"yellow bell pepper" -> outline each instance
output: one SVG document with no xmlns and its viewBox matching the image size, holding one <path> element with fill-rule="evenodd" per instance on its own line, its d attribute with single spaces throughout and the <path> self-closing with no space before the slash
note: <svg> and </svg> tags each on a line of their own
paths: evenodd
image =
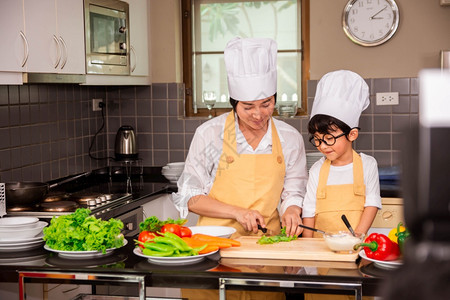
<svg viewBox="0 0 450 300">
<path fill-rule="evenodd" d="M 398 244 L 398 237 L 396 235 L 397 231 L 397 227 L 393 228 L 389 233 L 388 236 L 390 240 Z M 400 232 L 402 232 L 406 230 L 406 228 L 405 227 L 401 225 L 399 228 Z"/>
</svg>

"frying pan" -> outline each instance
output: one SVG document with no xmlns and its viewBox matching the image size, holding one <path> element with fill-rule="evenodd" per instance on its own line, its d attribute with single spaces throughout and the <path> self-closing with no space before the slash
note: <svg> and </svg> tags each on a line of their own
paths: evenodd
<svg viewBox="0 0 450 300">
<path fill-rule="evenodd" d="M 44 197 L 47 193 L 49 187 L 47 183 L 37 182 L 10 182 L 5 184 L 6 208 L 21 207 L 29 207 L 38 204 Z"/>
</svg>

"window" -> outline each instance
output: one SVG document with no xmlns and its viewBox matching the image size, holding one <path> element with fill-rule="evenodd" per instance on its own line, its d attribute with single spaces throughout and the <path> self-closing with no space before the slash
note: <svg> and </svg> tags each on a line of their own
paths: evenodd
<svg viewBox="0 0 450 300">
<path fill-rule="evenodd" d="M 297 114 L 306 114 L 306 87 L 309 71 L 309 0 L 277 0 L 265 1 L 255 0 L 251 1 L 227 0 L 182 0 L 183 52 L 183 74 L 186 91 L 186 101 L 185 106 L 186 116 L 208 116 L 209 112 L 203 98 L 203 91 L 214 91 L 217 99 L 213 109 L 213 115 L 217 115 L 230 110 L 226 71 L 223 56 L 223 52 L 227 42 L 236 36 L 245 37 L 269 37 L 275 39 L 278 45 L 278 72 L 277 103 L 296 101 L 298 107 Z"/>
</svg>

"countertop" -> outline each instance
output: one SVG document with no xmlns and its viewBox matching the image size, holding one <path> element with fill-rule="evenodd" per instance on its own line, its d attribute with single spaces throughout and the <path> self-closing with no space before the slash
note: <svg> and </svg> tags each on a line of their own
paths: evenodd
<svg viewBox="0 0 450 300">
<path fill-rule="evenodd" d="M 76 260 L 59 257 L 56 253 L 48 252 L 42 247 L 37 249 L 19 252 L 0 252 L 0 282 L 17 282 L 19 278 L 18 271 L 32 271 L 66 273 L 67 272 L 129 274 L 145 274 L 145 286 L 163 287 L 218 289 L 220 278 L 228 278 L 284 281 L 288 282 L 303 281 L 307 282 L 350 283 L 363 284 L 363 294 L 375 296 L 380 295 L 380 288 L 384 278 L 390 276 L 392 270 L 382 269 L 363 259 L 358 259 L 355 263 L 345 262 L 306 261 L 277 259 L 253 259 L 221 258 L 219 253 L 214 254 L 202 261 L 194 264 L 172 265 L 159 265 L 148 262 L 146 258 L 140 257 L 133 253 L 135 237 L 127 237 L 128 243 L 125 247 L 115 250 L 113 254 L 106 257 L 91 259 Z M 115 193 L 127 191 L 131 186 L 133 198 L 125 210 L 131 210 L 141 205 L 160 194 L 176 191 L 177 186 L 172 184 L 160 175 L 161 167 L 135 168 L 129 174 L 124 174 L 123 169 L 110 167 L 94 171 L 87 176 L 57 187 L 54 191 L 62 190 L 69 191 L 84 181 L 90 184 L 90 191 L 108 190 Z M 127 183 L 128 175 L 131 179 L 131 185 Z M 285 289 L 290 290 L 289 283 Z M 276 290 L 284 290 L 279 286 Z"/>
<path fill-rule="evenodd" d="M 219 285 L 219 278 L 231 278 L 265 280 L 298 281 L 333 283 L 362 283 L 364 295 L 379 295 L 383 279 L 391 274 L 393 270 L 384 270 L 363 259 L 352 262 L 301 261 L 297 260 L 271 259 L 249 259 L 221 258 L 219 252 L 207 257 L 203 261 L 192 264 L 172 265 L 159 265 L 148 262 L 148 260 L 133 253 L 135 246 L 133 238 L 128 238 L 128 245 L 114 251 L 111 255 L 102 258 L 80 259 L 73 259 L 61 258 L 55 253 L 47 251 L 42 247 L 32 250 L 12 253 L 0 252 L 0 282 L 18 282 L 19 278 L 18 271 L 27 272 L 41 272 L 103 274 L 140 274 L 145 276 L 145 285 L 155 287 L 199 288 L 208 289 L 217 289 Z"/>
</svg>

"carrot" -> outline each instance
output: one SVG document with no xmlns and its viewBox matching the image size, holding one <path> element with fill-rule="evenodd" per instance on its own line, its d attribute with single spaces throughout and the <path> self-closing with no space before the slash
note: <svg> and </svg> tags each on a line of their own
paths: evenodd
<svg viewBox="0 0 450 300">
<path fill-rule="evenodd" d="M 204 254 L 212 252 L 219 250 L 219 247 L 215 245 L 210 246 L 209 244 L 207 247 L 197 253 L 202 254 Z"/>
<path fill-rule="evenodd" d="M 192 238 L 198 240 L 206 242 L 209 244 L 213 243 L 224 244 L 231 244 L 231 246 L 236 247 L 241 245 L 242 244 L 238 241 L 231 239 L 218 237 L 202 234 L 197 233 L 197 234 L 192 235 Z"/>
<path fill-rule="evenodd" d="M 201 247 L 205 245 L 208 245 L 208 243 L 203 241 L 197 240 L 190 237 L 182 237 L 182 238 L 189 246 L 193 248 L 197 248 Z"/>
</svg>

